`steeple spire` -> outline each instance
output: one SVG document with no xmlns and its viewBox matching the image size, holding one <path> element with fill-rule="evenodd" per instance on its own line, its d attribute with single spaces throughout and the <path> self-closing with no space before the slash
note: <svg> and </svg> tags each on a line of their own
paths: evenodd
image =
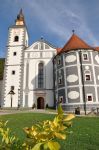
<svg viewBox="0 0 99 150">
<path fill-rule="evenodd" d="M 21 7 L 19 14 L 17 15 L 16 24 L 17 25 L 25 25 L 24 16 L 22 10 L 22 9 Z"/>
<path fill-rule="evenodd" d="M 20 14 L 22 14 L 22 7 L 20 10 Z"/>
</svg>

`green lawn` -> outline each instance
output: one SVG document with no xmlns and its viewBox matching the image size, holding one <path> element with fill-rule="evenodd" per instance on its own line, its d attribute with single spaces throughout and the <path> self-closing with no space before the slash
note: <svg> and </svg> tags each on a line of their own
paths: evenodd
<svg viewBox="0 0 99 150">
<path fill-rule="evenodd" d="M 67 140 L 63 141 L 59 141 L 62 147 L 62 150 L 99 150 L 99 118 L 97 117 L 76 117 L 73 121 L 73 126 L 69 130 L 74 132 L 69 135 L 68 134 Z M 31 125 L 40 121 L 48 119 L 51 119 L 55 116 L 53 115 L 47 114 L 29 113 L 22 113 L 18 114 L 8 115 L 0 116 L 0 120 L 9 120 L 8 126 L 10 127 L 15 134 L 23 140 L 24 140 L 25 136 L 24 131 L 22 129 L 27 126 L 31 126 Z"/>
</svg>

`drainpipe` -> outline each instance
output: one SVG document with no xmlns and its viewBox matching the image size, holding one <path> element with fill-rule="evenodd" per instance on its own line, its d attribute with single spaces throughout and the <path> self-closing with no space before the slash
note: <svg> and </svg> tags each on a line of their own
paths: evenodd
<svg viewBox="0 0 99 150">
<path fill-rule="evenodd" d="M 54 59 L 52 60 L 53 64 L 53 88 L 54 100 L 54 109 L 56 107 L 56 103 L 55 96 L 55 79 L 54 74 L 55 76 L 54 71 L 55 71 L 54 68 Z"/>
<path fill-rule="evenodd" d="M 85 116 L 86 114 L 86 100 L 85 93 L 84 80 L 84 73 L 83 75 L 84 71 L 83 73 L 82 60 L 82 54 L 80 50 L 79 52 L 80 64 L 81 74 L 82 84 L 83 96 L 84 108 Z"/>
</svg>

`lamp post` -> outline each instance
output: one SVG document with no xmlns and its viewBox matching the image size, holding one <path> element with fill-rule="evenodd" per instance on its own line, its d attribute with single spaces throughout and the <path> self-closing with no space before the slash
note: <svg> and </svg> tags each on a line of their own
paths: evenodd
<svg viewBox="0 0 99 150">
<path fill-rule="evenodd" d="M 12 95 L 14 95 L 15 94 L 13 90 L 12 90 L 8 93 L 11 97 L 11 107 L 12 109 L 12 104 L 13 100 Z"/>
</svg>

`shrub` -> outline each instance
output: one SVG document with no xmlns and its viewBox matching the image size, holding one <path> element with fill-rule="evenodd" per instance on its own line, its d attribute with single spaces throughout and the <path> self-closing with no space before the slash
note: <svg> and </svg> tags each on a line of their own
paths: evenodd
<svg viewBox="0 0 99 150">
<path fill-rule="evenodd" d="M 1 139 L 0 146 L 0 150 L 22 150 L 22 144 L 18 139 L 18 138 L 11 134 L 11 130 L 7 127 L 7 121 L 5 122 L 1 121 L 0 124 L 0 133 Z"/>
<path fill-rule="evenodd" d="M 51 121 L 50 120 L 46 120 L 40 123 L 36 124 L 29 128 L 29 127 L 24 128 L 25 134 L 26 132 L 27 137 L 26 141 L 23 142 L 25 143 L 21 143 L 19 139 L 12 134 L 10 129 L 7 126 L 7 122 L 0 122 L 0 134 L 2 138 L 1 139 L 0 145 L 0 149 L 5 150 L 39 150 L 59 150 L 60 148 L 60 144 L 55 140 L 58 139 L 65 140 L 66 138 L 67 128 L 71 126 L 71 124 L 70 120 L 74 118 L 75 116 L 73 114 L 67 115 L 69 116 L 64 116 L 63 111 L 61 107 L 61 105 L 59 105 L 58 108 L 58 113 L 55 118 Z"/>
<path fill-rule="evenodd" d="M 54 119 L 53 121 L 48 120 L 44 121 L 43 122 L 32 126 L 33 127 L 27 128 L 29 127 L 24 128 L 25 133 L 26 131 L 27 136 L 27 140 L 24 144 L 28 150 L 32 149 L 33 150 L 42 150 L 40 149 L 47 150 L 59 150 L 60 148 L 60 144 L 55 140 L 58 139 L 65 140 L 66 138 L 66 129 L 71 126 L 71 122 L 68 122 L 75 117 L 71 114 L 66 117 L 63 115 L 63 111 L 61 107 L 61 105 L 59 105 L 58 108 L 58 113 Z"/>
</svg>

